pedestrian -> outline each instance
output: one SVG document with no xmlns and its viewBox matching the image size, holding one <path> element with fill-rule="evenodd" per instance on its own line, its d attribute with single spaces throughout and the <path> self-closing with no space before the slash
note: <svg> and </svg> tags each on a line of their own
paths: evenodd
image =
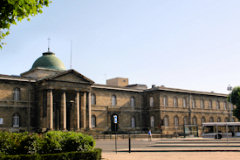
<svg viewBox="0 0 240 160">
<path fill-rule="evenodd" d="M 150 129 L 149 128 L 148 135 L 148 141 L 152 141 L 152 134 Z"/>
</svg>

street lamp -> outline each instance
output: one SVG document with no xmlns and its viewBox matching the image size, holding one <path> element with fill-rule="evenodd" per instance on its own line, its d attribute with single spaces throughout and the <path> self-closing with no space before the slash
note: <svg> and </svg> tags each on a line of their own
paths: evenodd
<svg viewBox="0 0 240 160">
<path fill-rule="evenodd" d="M 228 85 L 227 89 L 230 93 L 230 98 L 229 96 L 230 102 L 230 121 L 231 123 L 233 119 L 232 118 L 232 107 L 231 96 L 232 86 L 230 85 Z"/>
</svg>

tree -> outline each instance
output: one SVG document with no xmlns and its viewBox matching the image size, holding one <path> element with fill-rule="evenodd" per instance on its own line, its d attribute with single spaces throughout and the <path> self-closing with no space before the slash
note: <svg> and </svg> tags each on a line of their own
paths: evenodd
<svg viewBox="0 0 240 160">
<path fill-rule="evenodd" d="M 42 13 L 42 9 L 44 6 L 48 6 L 51 1 L 49 0 L 1 0 L 0 3 L 0 47 L 1 49 L 4 44 L 3 40 L 9 33 L 10 26 L 13 24 L 17 24 L 17 21 L 20 21 L 24 19 L 30 20 L 30 17 L 33 16 L 37 15 L 38 13 Z"/>
<path fill-rule="evenodd" d="M 240 87 L 234 87 L 232 91 L 228 96 L 228 101 L 232 103 L 234 105 L 236 105 L 236 107 L 237 108 L 233 109 L 233 115 L 240 120 Z"/>
</svg>

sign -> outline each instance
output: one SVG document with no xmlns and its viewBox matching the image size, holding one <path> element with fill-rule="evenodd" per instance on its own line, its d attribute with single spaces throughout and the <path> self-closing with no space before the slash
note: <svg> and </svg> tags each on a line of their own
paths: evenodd
<svg viewBox="0 0 240 160">
<path fill-rule="evenodd" d="M 114 124 L 117 124 L 117 115 L 113 115 L 114 120 Z"/>
<path fill-rule="evenodd" d="M 0 124 L 3 124 L 3 118 L 0 118 Z"/>
</svg>

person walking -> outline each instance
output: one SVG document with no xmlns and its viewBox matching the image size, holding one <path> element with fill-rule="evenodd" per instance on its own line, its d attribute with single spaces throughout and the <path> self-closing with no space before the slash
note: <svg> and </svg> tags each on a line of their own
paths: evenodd
<svg viewBox="0 0 240 160">
<path fill-rule="evenodd" d="M 152 141 L 152 137 L 151 128 L 148 132 L 148 141 Z"/>
</svg>

